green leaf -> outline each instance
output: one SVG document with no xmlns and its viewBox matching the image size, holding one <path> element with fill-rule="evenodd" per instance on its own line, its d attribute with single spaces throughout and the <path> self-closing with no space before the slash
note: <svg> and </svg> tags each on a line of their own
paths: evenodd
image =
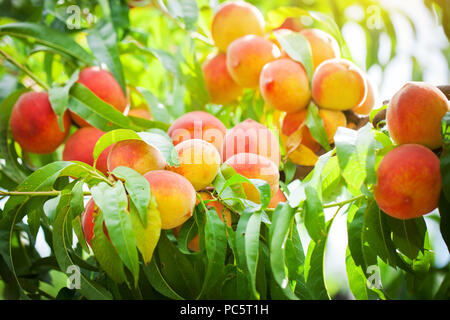
<svg viewBox="0 0 450 320">
<path fill-rule="evenodd" d="M 272 216 L 273 218 L 269 233 L 270 264 L 273 276 L 276 282 L 285 293 L 289 299 L 298 299 L 296 296 L 288 286 L 289 282 L 285 260 L 285 248 L 284 244 L 289 232 L 289 228 L 291 227 L 294 216 L 295 210 L 286 203 L 281 203 L 275 210 Z"/>
<path fill-rule="evenodd" d="M 154 116 L 155 120 L 165 122 L 169 122 L 170 118 L 170 116 L 168 112 L 166 107 L 148 90 L 143 88 L 137 88 L 138 90 L 142 95 L 149 106 L 151 111 L 151 114 Z"/>
<path fill-rule="evenodd" d="M 100 21 L 102 22 L 96 24 L 95 28 L 91 29 L 87 38 L 89 46 L 100 63 L 104 63 L 114 76 L 121 87 L 124 94 L 126 94 L 126 85 L 122 65 L 121 63 L 117 46 L 117 35 L 112 23 L 110 22 Z"/>
<path fill-rule="evenodd" d="M 253 295 L 259 300 L 260 295 L 257 291 L 256 284 L 256 277 L 259 255 L 259 242 L 261 223 L 261 212 L 257 212 L 253 213 L 249 219 L 245 233 L 245 250 L 247 270 L 248 270 L 253 291 Z"/>
<path fill-rule="evenodd" d="M 66 232 L 66 224 L 70 214 L 70 194 L 66 194 L 60 206 L 60 208 L 53 226 L 53 247 L 58 264 L 63 272 L 67 271 L 69 267 L 77 264 L 71 257 L 69 253 L 70 245 L 67 241 Z M 87 299 L 99 300 L 112 299 L 111 294 L 106 289 L 96 282 L 90 280 L 80 273 L 80 291 Z"/>
<path fill-rule="evenodd" d="M 72 75 L 65 85 L 61 86 L 55 86 L 49 89 L 49 98 L 52 108 L 57 116 L 59 125 L 61 131 L 65 131 L 63 117 L 68 107 L 69 99 L 69 92 L 71 88 L 78 79 L 79 75 L 79 71 L 78 70 L 72 74 Z"/>
<path fill-rule="evenodd" d="M 83 85 L 79 83 L 75 83 L 70 90 L 69 105 L 69 109 L 81 117 L 92 125 L 104 131 L 107 131 L 119 128 L 123 128 L 137 130 L 141 130 L 141 128 L 133 124 L 129 118 L 116 109 L 111 105 L 98 98 L 93 92 Z"/>
<path fill-rule="evenodd" d="M 123 264 L 120 258 L 115 249 L 106 235 L 103 229 L 104 221 L 103 216 L 103 212 L 99 211 L 97 215 L 94 216 L 94 236 L 91 241 L 92 248 L 94 252 L 96 259 L 101 267 L 106 273 L 110 277 L 117 283 L 122 283 L 126 281 L 126 276 L 124 270 Z"/>
<path fill-rule="evenodd" d="M 194 217 L 190 217 L 185 223 L 184 222 L 180 229 L 177 236 L 177 240 L 178 246 L 181 252 L 185 254 L 189 254 L 191 253 L 188 248 L 188 245 L 191 241 L 193 239 L 197 236 L 198 236 L 198 228 Z"/>
<path fill-rule="evenodd" d="M 62 53 L 73 57 L 84 62 L 85 64 L 92 65 L 94 64 L 94 58 L 86 51 L 74 40 L 70 36 L 65 33 L 60 32 L 54 29 L 41 24 L 37 24 L 24 22 L 16 22 L 0 26 L 0 35 L 8 35 L 13 37 L 26 38 L 32 38 L 35 42 L 54 49 Z"/>
<path fill-rule="evenodd" d="M 246 211 L 241 214 L 238 222 L 234 236 L 235 236 L 235 245 L 231 247 L 234 248 L 234 252 L 236 260 L 237 271 L 236 280 L 236 299 L 249 299 L 251 296 L 251 289 L 249 285 L 250 281 L 248 272 L 245 245 L 245 234 L 249 220 L 252 215 L 251 212 Z"/>
<path fill-rule="evenodd" d="M 312 240 L 309 245 L 307 255 L 305 261 L 305 273 L 306 285 L 314 300 L 328 300 L 329 298 L 327 290 L 325 285 L 324 274 L 324 266 L 323 266 L 325 254 L 326 242 L 326 238 L 322 238 L 317 242 Z M 328 223 L 328 227 L 332 224 Z"/>
<path fill-rule="evenodd" d="M 206 210 L 206 219 L 204 232 L 205 236 L 205 246 L 206 250 L 207 266 L 202 288 L 198 297 L 200 298 L 208 293 L 217 282 L 217 277 L 224 272 L 225 256 L 226 258 L 227 241 L 226 228 L 224 223 L 220 218 L 214 208 L 210 210 Z"/>
<path fill-rule="evenodd" d="M 175 300 L 184 300 L 184 298 L 178 294 L 166 280 L 163 275 L 161 269 L 158 262 L 158 258 L 154 255 L 149 265 L 143 267 L 144 273 L 152 286 L 156 290 L 160 293 L 169 298 Z"/>
<path fill-rule="evenodd" d="M 187 30 L 195 30 L 195 25 L 198 19 L 199 11 L 196 0 L 168 0 L 168 6 L 169 12 L 174 16 L 182 19 L 184 23 Z"/>
<path fill-rule="evenodd" d="M 418 218 L 414 219 L 402 220 L 393 218 L 389 216 L 386 216 L 389 226 L 392 232 L 392 238 L 393 242 L 398 250 L 412 260 L 416 258 L 419 254 L 419 252 L 424 251 L 424 247 L 426 232 L 427 228 L 423 217 Z"/>
<path fill-rule="evenodd" d="M 439 203 L 440 224 L 440 228 L 441 234 L 447 246 L 447 248 L 450 252 L 450 202 L 444 194 L 445 193 L 441 192 Z"/>
<path fill-rule="evenodd" d="M 301 63 L 304 66 L 308 76 L 309 82 L 311 83 L 312 78 L 314 70 L 313 65 L 312 52 L 311 47 L 308 41 L 304 36 L 299 33 L 289 33 L 287 34 L 275 34 L 276 38 L 282 47 L 285 52 L 294 60 Z"/>
<path fill-rule="evenodd" d="M 150 186 L 149 182 L 140 174 L 134 170 L 128 167 L 120 166 L 113 170 L 112 174 L 118 178 L 124 181 L 124 184 L 130 199 L 136 209 L 141 222 L 144 228 L 147 226 L 147 221 L 148 209 L 150 202 L 151 193 Z"/>
<path fill-rule="evenodd" d="M 116 249 L 121 259 L 134 276 L 135 284 L 137 283 L 139 272 L 138 256 L 136 246 L 136 236 L 132 226 L 131 219 L 128 212 L 128 201 L 124 186 L 121 181 L 117 181 L 113 187 L 103 182 L 91 188 L 93 198 L 96 204 L 103 213 L 106 227 L 112 242 Z"/>
</svg>

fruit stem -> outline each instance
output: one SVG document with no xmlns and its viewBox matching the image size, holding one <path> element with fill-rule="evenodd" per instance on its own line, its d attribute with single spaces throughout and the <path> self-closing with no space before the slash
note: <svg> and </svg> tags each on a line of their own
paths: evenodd
<svg viewBox="0 0 450 320">
<path fill-rule="evenodd" d="M 45 90 L 48 91 L 49 89 L 48 85 L 43 82 L 27 68 L 19 63 L 4 51 L 0 48 L 0 53 L 6 60 L 10 62 L 18 68 L 25 73 L 37 84 Z"/>
</svg>

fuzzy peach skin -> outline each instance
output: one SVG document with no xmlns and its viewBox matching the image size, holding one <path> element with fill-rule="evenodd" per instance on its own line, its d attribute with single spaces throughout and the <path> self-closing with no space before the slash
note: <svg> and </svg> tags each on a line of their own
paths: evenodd
<svg viewBox="0 0 450 320">
<path fill-rule="evenodd" d="M 381 209 L 389 215 L 395 218 L 402 219 L 407 219 L 416 218 L 426 214 L 437 208 L 442 185 L 442 178 L 440 170 L 440 162 L 438 157 L 430 150 L 422 145 L 414 144 L 406 144 L 398 147 L 389 152 L 382 160 L 377 170 L 377 184 L 374 188 L 374 194 L 376 201 Z"/>
<path fill-rule="evenodd" d="M 323 61 L 330 59 L 336 58 L 340 58 L 340 48 L 338 42 L 329 34 L 319 29 L 305 29 L 300 31 L 300 34 L 304 36 L 308 41 L 311 47 L 313 64 L 315 70 Z"/>
<path fill-rule="evenodd" d="M 81 216 L 81 220 L 82 228 L 85 238 L 85 239 L 91 247 L 91 243 L 93 236 L 94 238 L 94 225 L 95 225 L 94 221 L 95 217 L 98 213 L 99 208 L 96 205 L 92 197 L 88 202 L 84 211 Z M 105 222 L 103 222 L 103 230 L 108 239 L 109 240 L 110 240 L 107 228 L 106 227 Z"/>
<path fill-rule="evenodd" d="M 220 120 L 211 114 L 203 111 L 193 111 L 183 115 L 173 122 L 168 131 L 168 135 L 172 138 L 173 144 L 176 145 L 183 141 L 191 139 L 201 139 L 213 144 L 220 153 L 224 137 L 226 133 L 226 128 Z"/>
<path fill-rule="evenodd" d="M 317 68 L 314 73 L 312 81 L 312 97 L 318 106 L 322 108 L 334 110 L 346 110 L 354 108 L 360 105 L 365 100 L 367 88 L 365 76 L 362 71 L 353 63 L 347 60 L 341 59 L 330 59 L 321 63 Z"/>
<path fill-rule="evenodd" d="M 123 166 L 133 169 L 142 175 L 153 170 L 161 170 L 165 168 L 166 162 L 161 152 L 154 147 L 141 140 L 124 140 L 126 141 L 121 141 L 114 144 L 108 156 L 107 163 L 108 169 L 111 173 L 116 167 Z"/>
<path fill-rule="evenodd" d="M 389 133 L 394 142 L 398 144 L 414 143 L 421 144 L 432 149 L 438 148 L 442 145 L 441 126 L 442 117 L 450 110 L 449 102 L 443 93 L 438 89 L 432 85 L 420 82 L 409 82 L 402 87 L 391 99 L 387 109 L 386 119 Z"/>
<path fill-rule="evenodd" d="M 192 216 L 196 200 L 196 193 L 191 183 L 184 177 L 176 173 L 165 170 L 155 170 L 146 173 L 144 176 L 150 184 L 151 193 L 155 198 L 159 212 L 161 217 L 162 229 L 172 229 L 182 225 L 187 220 Z"/>
<path fill-rule="evenodd" d="M 375 105 L 376 99 L 376 95 L 373 84 L 371 82 L 367 76 L 366 78 L 367 90 L 367 94 L 365 100 L 360 105 L 355 108 L 351 109 L 356 113 L 362 115 L 368 115 L 372 110 Z"/>
<path fill-rule="evenodd" d="M 97 67 L 87 67 L 81 71 L 77 82 L 81 83 L 94 93 L 94 94 L 105 102 L 111 105 L 120 112 L 124 112 L 127 105 L 128 101 L 119 84 L 114 77 L 109 71 L 101 69 Z M 72 118 L 75 123 L 81 127 L 90 126 L 90 124 L 82 118 L 73 112 L 70 112 Z"/>
<path fill-rule="evenodd" d="M 20 96 L 13 108 L 11 113 L 10 124 L 12 135 L 14 139 L 21 147 L 25 151 L 33 153 L 44 154 L 53 152 L 62 144 L 69 132 L 71 122 L 68 112 L 64 113 L 63 117 L 64 131 L 60 129 L 57 117 L 50 104 L 48 93 L 44 92 L 26 92 Z"/>
<path fill-rule="evenodd" d="M 259 85 L 259 79 L 261 71 L 265 64 L 278 58 L 281 56 L 280 49 L 271 41 L 262 37 L 253 35 L 247 35 L 232 42 L 229 46 L 226 57 L 226 62 L 227 68 L 231 76 L 236 83 L 245 88 L 257 88 Z"/>
<path fill-rule="evenodd" d="M 242 95 L 243 88 L 236 83 L 229 74 L 226 64 L 226 53 L 219 53 L 209 58 L 205 61 L 202 67 L 206 87 L 210 96 L 210 101 L 215 104 L 225 105 L 235 101 Z"/>
<path fill-rule="evenodd" d="M 93 153 L 97 141 L 106 133 L 94 127 L 84 127 L 79 129 L 68 138 L 63 151 L 62 158 L 65 161 L 81 161 L 93 167 L 94 162 Z M 96 168 L 103 173 L 107 175 L 107 159 L 112 146 L 110 146 L 101 153 L 96 164 Z"/>
<path fill-rule="evenodd" d="M 278 205 L 279 203 L 283 203 L 287 201 L 286 197 L 280 188 L 279 188 L 276 193 L 272 197 L 268 206 L 268 208 L 272 208 L 275 209 Z"/>
<path fill-rule="evenodd" d="M 271 191 L 271 195 L 275 195 L 279 187 L 279 174 L 278 167 L 270 159 L 260 155 L 249 153 L 239 153 L 229 158 L 225 163 L 235 169 L 237 173 L 249 179 L 260 179 L 265 181 L 269 184 Z M 249 183 L 243 183 L 243 186 L 247 199 L 260 204 L 260 194 L 256 187 Z"/>
<path fill-rule="evenodd" d="M 278 167 L 280 163 L 281 154 L 280 153 L 280 148 L 278 140 L 272 132 L 265 126 L 251 119 L 246 119 L 246 120 L 238 124 L 228 131 L 225 136 L 221 156 L 224 163 L 228 158 L 239 153 L 253 153 L 267 157 L 273 161 L 276 165 Z"/>
<path fill-rule="evenodd" d="M 227 2 L 221 5 L 213 17 L 211 28 L 211 34 L 216 46 L 222 51 L 226 52 L 229 45 L 234 40 L 249 34 L 259 35 L 261 36 L 264 34 L 265 24 L 264 18 L 261 12 L 254 6 L 243 1 L 238 1 L 234 2 Z"/>
<path fill-rule="evenodd" d="M 189 139 L 178 144 L 175 147 L 178 153 L 180 165 L 177 167 L 168 167 L 168 169 L 183 176 L 190 181 L 196 191 L 203 189 L 211 184 L 218 172 L 221 164 L 221 158 L 219 153 L 215 147 L 212 144 L 200 139 Z"/>
<path fill-rule="evenodd" d="M 311 94 L 308 77 L 305 69 L 303 65 L 287 58 L 284 58 L 267 63 L 263 68 L 260 75 L 260 91 L 266 103 L 275 109 L 289 113 L 297 112 L 305 108 L 309 105 L 311 98 Z"/>
<path fill-rule="evenodd" d="M 153 120 L 153 118 L 148 108 L 135 108 L 129 110 L 127 115 L 145 119 L 149 120 Z"/>
<path fill-rule="evenodd" d="M 231 227 L 232 223 L 232 219 L 231 214 L 229 210 L 224 208 L 224 206 L 218 201 L 210 201 L 207 203 L 205 203 L 207 208 L 214 208 L 217 213 L 222 221 L 226 222 L 227 226 Z M 197 235 L 188 243 L 188 248 L 193 251 L 199 251 L 199 236 Z M 213 199 L 212 195 L 208 192 L 203 191 L 198 193 L 198 194 L 204 201 Z M 182 226 L 172 229 L 175 236 L 177 236 Z M 198 198 L 196 204 L 200 204 Z M 225 221 L 223 220 L 225 215 Z"/>
</svg>

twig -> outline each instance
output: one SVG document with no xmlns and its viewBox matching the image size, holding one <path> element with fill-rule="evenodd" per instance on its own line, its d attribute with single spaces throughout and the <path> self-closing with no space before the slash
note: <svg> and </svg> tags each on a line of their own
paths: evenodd
<svg viewBox="0 0 450 320">
<path fill-rule="evenodd" d="M 347 200 L 330 204 L 324 205 L 323 208 L 330 208 L 338 206 L 341 207 L 346 204 L 353 202 L 360 199 L 364 198 L 366 196 L 363 194 L 360 195 L 355 197 Z"/>
<path fill-rule="evenodd" d="M 25 73 L 37 84 L 45 90 L 47 91 L 49 90 L 49 86 L 33 74 L 29 69 L 22 65 L 0 48 L 0 54 L 5 57 L 6 60 L 10 62 L 18 68 Z"/>
</svg>

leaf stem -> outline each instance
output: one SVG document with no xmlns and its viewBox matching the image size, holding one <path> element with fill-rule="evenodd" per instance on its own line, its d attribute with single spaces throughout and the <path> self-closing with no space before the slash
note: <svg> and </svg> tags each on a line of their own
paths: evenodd
<svg viewBox="0 0 450 320">
<path fill-rule="evenodd" d="M 32 73 L 29 69 L 22 65 L 0 48 L 0 53 L 6 60 L 10 62 L 18 68 L 25 73 L 37 84 L 45 90 L 47 91 L 49 90 L 49 86 L 38 78 L 37 76 Z"/>
<path fill-rule="evenodd" d="M 364 198 L 366 196 L 363 194 L 360 195 L 355 197 L 347 200 L 330 204 L 324 205 L 323 208 L 330 208 L 338 206 L 341 207 L 346 204 L 353 202 L 360 199 Z"/>
<path fill-rule="evenodd" d="M 48 191 L 4 191 L 0 190 L 0 197 L 13 196 L 28 196 L 32 197 L 39 196 L 56 196 L 60 195 L 61 191 L 56 190 Z M 82 193 L 86 196 L 91 195 L 91 191 L 85 191 Z"/>
</svg>

